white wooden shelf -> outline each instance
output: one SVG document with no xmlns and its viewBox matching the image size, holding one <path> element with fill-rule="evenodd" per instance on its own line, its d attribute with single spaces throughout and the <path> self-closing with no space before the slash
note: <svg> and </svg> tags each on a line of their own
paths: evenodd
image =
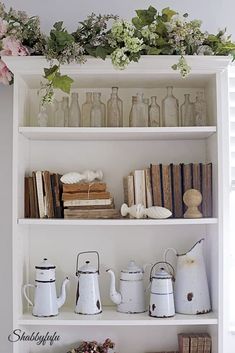
<svg viewBox="0 0 235 353">
<path fill-rule="evenodd" d="M 183 140 L 206 139 L 216 132 L 216 126 L 206 126 L 204 127 L 167 127 L 153 128 L 149 127 L 145 128 L 140 127 L 134 128 L 127 127 L 119 128 L 92 128 L 50 127 L 19 127 L 19 132 L 27 138 L 31 140 L 104 140 L 179 140 Z"/>
<path fill-rule="evenodd" d="M 69 226 L 99 226 L 97 225 L 104 226 L 159 226 L 182 225 L 199 225 L 216 224 L 219 220 L 216 218 L 212 218 L 190 219 L 161 219 L 157 220 L 153 219 L 33 219 L 27 218 L 25 219 L 18 219 L 18 224 L 23 225 L 34 225 Z"/>
<path fill-rule="evenodd" d="M 200 315 L 187 315 L 177 314 L 172 318 L 150 318 L 147 313 L 137 314 L 125 314 L 116 312 L 115 308 L 111 307 L 105 307 L 100 315 L 80 315 L 76 314 L 70 310 L 63 310 L 57 317 L 49 318 L 38 318 L 29 313 L 24 314 L 18 321 L 18 325 L 31 326 L 93 326 L 91 325 L 100 326 L 169 326 L 173 326 L 177 325 L 181 326 L 196 325 L 217 325 L 218 321 L 216 314 L 211 313 Z"/>
</svg>

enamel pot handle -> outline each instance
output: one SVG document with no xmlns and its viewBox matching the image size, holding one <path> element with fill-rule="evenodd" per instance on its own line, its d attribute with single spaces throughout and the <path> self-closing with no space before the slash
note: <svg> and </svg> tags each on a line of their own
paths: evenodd
<svg viewBox="0 0 235 353">
<path fill-rule="evenodd" d="M 100 262 L 99 253 L 96 251 L 83 251 L 85 252 L 81 252 L 77 255 L 76 270 L 76 276 L 78 276 L 78 270 L 79 260 L 79 256 L 83 254 L 96 254 L 97 256 L 98 272 L 99 275 L 100 271 Z"/>
<path fill-rule="evenodd" d="M 26 293 L 26 289 L 29 287 L 31 287 L 35 288 L 35 285 L 29 284 L 27 284 L 23 286 L 23 293 L 26 299 L 31 306 L 33 306 L 33 303 L 32 302 L 28 297 Z"/>
<path fill-rule="evenodd" d="M 156 266 L 160 264 L 164 264 L 168 266 L 172 269 L 172 273 L 171 274 L 173 281 L 175 277 L 175 272 L 173 266 L 169 263 L 165 261 L 159 261 L 161 262 L 156 262 L 152 267 L 150 273 L 150 283 L 152 279 L 152 274 L 153 270 L 155 267 Z"/>
</svg>

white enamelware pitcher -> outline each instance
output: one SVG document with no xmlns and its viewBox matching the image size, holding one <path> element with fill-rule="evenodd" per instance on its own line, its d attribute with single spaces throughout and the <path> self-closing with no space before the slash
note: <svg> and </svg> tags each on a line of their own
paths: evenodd
<svg viewBox="0 0 235 353">
<path fill-rule="evenodd" d="M 169 248 L 164 251 L 164 261 L 167 261 L 167 256 L 169 251 L 173 251 L 177 258 L 176 274 L 174 290 L 175 296 L 175 307 L 177 313 L 186 314 L 203 314 L 211 311 L 211 304 L 208 284 L 205 264 L 203 254 L 203 245 L 204 239 L 200 239 L 187 253 L 179 255 L 174 248 Z"/>
</svg>

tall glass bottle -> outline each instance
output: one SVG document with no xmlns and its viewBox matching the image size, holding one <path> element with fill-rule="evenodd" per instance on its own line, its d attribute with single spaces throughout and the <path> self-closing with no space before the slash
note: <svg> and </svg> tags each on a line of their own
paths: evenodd
<svg viewBox="0 0 235 353">
<path fill-rule="evenodd" d="M 148 122 L 147 126 L 149 126 L 149 111 L 150 107 L 149 102 L 149 98 L 143 98 L 143 103 L 144 101 L 146 112 L 147 117 L 148 115 Z"/>
<path fill-rule="evenodd" d="M 81 113 L 78 100 L 78 93 L 74 92 L 72 94 L 71 103 L 69 109 L 69 113 L 68 126 L 71 127 L 77 127 L 81 126 Z"/>
<path fill-rule="evenodd" d="M 40 105 L 39 111 L 37 119 L 38 119 L 38 126 L 41 127 L 47 127 L 48 125 L 48 115 L 46 110 L 46 106 L 44 105 Z"/>
<path fill-rule="evenodd" d="M 85 127 L 90 127 L 91 125 L 91 118 L 92 100 L 92 92 L 86 92 L 86 101 L 82 106 L 82 126 Z"/>
<path fill-rule="evenodd" d="M 117 96 L 118 104 L 120 112 L 120 127 L 123 127 L 123 102 L 118 95 L 118 87 L 112 87 L 112 94 L 115 94 Z"/>
<path fill-rule="evenodd" d="M 157 98 L 156 96 L 152 96 L 151 98 L 151 102 L 149 112 L 149 126 L 152 127 L 159 127 L 161 126 L 160 115 L 160 107 L 157 103 Z"/>
<path fill-rule="evenodd" d="M 137 98 L 136 96 L 132 96 L 132 105 L 129 116 L 129 125 L 130 127 L 134 127 L 135 126 L 134 123 L 136 120 L 137 111 L 136 108 L 137 102 Z"/>
<path fill-rule="evenodd" d="M 69 126 L 69 98 L 67 97 L 63 97 L 62 99 L 62 103 L 64 115 L 64 126 L 67 127 Z"/>
<path fill-rule="evenodd" d="M 100 99 L 101 95 L 99 92 L 94 92 L 93 95 L 93 103 L 91 111 L 91 127 L 104 127 L 105 125 L 105 108 L 104 103 L 102 103 Z"/>
<path fill-rule="evenodd" d="M 178 100 L 174 97 L 173 92 L 173 87 L 168 85 L 167 90 L 167 95 L 162 102 L 162 110 L 163 126 L 170 127 L 174 127 L 179 126 L 179 105 Z"/>
<path fill-rule="evenodd" d="M 184 126 L 193 126 L 195 125 L 194 120 L 194 105 L 190 100 L 190 96 L 189 94 L 185 94 L 184 97 L 185 97 L 185 101 L 184 102 L 181 106 L 181 125 Z"/>
<path fill-rule="evenodd" d="M 117 93 L 113 93 L 113 91 L 112 89 L 111 98 L 108 100 L 107 105 L 107 126 L 110 127 L 121 127 L 122 125 L 121 118 L 120 105 L 118 101 L 118 98 Z"/>
<path fill-rule="evenodd" d="M 147 127 L 148 125 L 148 110 L 147 103 L 146 105 L 143 101 L 143 94 L 137 93 L 136 100 L 132 107 L 133 109 L 132 108 L 131 126 L 134 127 Z"/>
<path fill-rule="evenodd" d="M 207 105 L 205 100 L 204 99 L 204 93 L 202 92 L 197 92 L 196 101 L 194 104 L 194 113 L 195 125 L 198 126 L 206 126 L 207 124 Z"/>
<path fill-rule="evenodd" d="M 58 127 L 63 127 L 65 126 L 64 113 L 63 108 L 63 104 L 61 100 L 60 102 L 58 102 L 56 111 L 55 112 L 55 126 Z"/>
</svg>

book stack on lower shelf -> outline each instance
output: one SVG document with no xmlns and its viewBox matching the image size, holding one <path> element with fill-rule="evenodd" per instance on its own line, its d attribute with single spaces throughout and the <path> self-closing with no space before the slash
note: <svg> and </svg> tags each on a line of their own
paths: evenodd
<svg viewBox="0 0 235 353">
<path fill-rule="evenodd" d="M 211 337 L 209 334 L 205 333 L 195 334 L 190 334 L 182 333 L 178 335 L 179 349 L 179 353 L 211 353 L 212 349 L 212 342 Z"/>
<path fill-rule="evenodd" d="M 183 196 L 186 191 L 193 188 L 200 191 L 202 195 L 202 202 L 200 209 L 204 217 L 212 217 L 212 163 L 194 163 L 182 164 L 171 164 L 167 165 L 159 164 L 151 164 L 149 168 L 141 170 L 136 170 L 124 178 L 124 202 L 129 206 L 140 203 L 146 207 L 157 206 L 165 207 L 171 211 L 173 218 L 182 218 L 186 209 L 186 208 L 183 202 Z"/>
<path fill-rule="evenodd" d="M 67 184 L 63 184 L 63 192 L 62 197 L 64 208 L 64 218 L 67 219 L 100 219 L 98 218 L 104 219 L 106 218 L 111 219 L 120 217 L 119 211 L 115 209 L 114 200 L 111 194 L 107 189 L 106 183 L 100 182 L 95 182 L 91 183 L 83 183 Z"/>
</svg>

